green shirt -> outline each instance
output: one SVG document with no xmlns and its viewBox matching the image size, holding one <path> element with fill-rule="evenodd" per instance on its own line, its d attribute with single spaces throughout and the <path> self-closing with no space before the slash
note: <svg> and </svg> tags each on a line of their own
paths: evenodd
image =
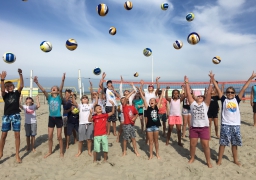
<svg viewBox="0 0 256 180">
<path fill-rule="evenodd" d="M 135 99 L 134 98 L 133 103 L 135 106 L 138 112 L 139 113 L 143 113 L 143 107 L 138 108 L 140 107 L 137 106 L 143 106 L 144 104 L 143 100 L 141 99 Z"/>
</svg>

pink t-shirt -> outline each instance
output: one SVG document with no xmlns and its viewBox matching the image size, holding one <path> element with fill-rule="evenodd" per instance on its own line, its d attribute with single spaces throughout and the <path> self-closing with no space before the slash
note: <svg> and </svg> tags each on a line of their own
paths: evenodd
<svg viewBox="0 0 256 180">
<path fill-rule="evenodd" d="M 172 99 L 170 103 L 170 116 L 181 116 L 180 103 L 180 99 L 177 99 L 176 101 Z"/>
<path fill-rule="evenodd" d="M 161 103 L 159 108 L 159 112 L 157 113 L 161 114 L 165 114 L 167 109 L 166 110 L 167 104 L 167 100 L 164 98 L 162 98 Z M 159 99 L 156 99 L 157 103 L 159 102 Z"/>
</svg>

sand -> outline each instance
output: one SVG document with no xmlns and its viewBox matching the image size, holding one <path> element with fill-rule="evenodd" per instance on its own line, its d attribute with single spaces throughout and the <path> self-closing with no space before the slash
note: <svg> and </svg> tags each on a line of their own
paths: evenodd
<svg viewBox="0 0 256 180">
<path fill-rule="evenodd" d="M 238 151 L 239 159 L 242 165 L 241 168 L 233 163 L 232 153 L 230 148 L 226 148 L 224 155 L 223 161 L 221 166 L 217 166 L 216 162 L 219 144 L 217 139 L 214 136 L 214 130 L 212 126 L 212 138 L 210 142 L 211 153 L 211 157 L 213 168 L 209 169 L 205 163 L 205 158 L 200 143 L 196 151 L 197 158 L 193 164 L 188 164 L 189 152 L 189 141 L 188 137 L 183 139 L 184 147 L 177 146 L 177 136 L 175 128 L 171 138 L 170 145 L 165 146 L 165 138 L 159 137 L 160 154 L 161 158 L 159 161 L 155 156 L 152 160 L 148 160 L 148 147 L 145 143 L 142 133 L 138 133 L 136 138 L 138 148 L 141 156 L 137 158 L 132 150 L 131 145 L 128 144 L 127 156 L 121 157 L 122 153 L 121 144 L 116 142 L 116 138 L 112 133 L 109 137 L 109 158 L 107 163 L 102 163 L 103 156 L 99 157 L 101 160 L 96 163 L 92 163 L 92 157 L 88 156 L 86 144 L 84 144 L 82 153 L 80 157 L 75 157 L 77 150 L 77 144 L 71 144 L 68 150 L 65 150 L 64 158 L 59 158 L 59 148 L 55 129 L 54 136 L 54 146 L 53 144 L 54 153 L 46 159 L 42 158 L 48 151 L 47 135 L 48 113 L 48 108 L 47 104 L 41 104 L 41 108 L 37 111 L 38 129 L 36 139 L 36 152 L 26 152 L 26 143 L 24 125 L 24 113 L 21 113 L 22 118 L 20 156 L 23 159 L 21 164 L 16 163 L 14 143 L 14 136 L 12 131 L 9 132 L 4 150 L 4 155 L 0 161 L 0 179 L 59 179 L 139 179 L 225 179 L 255 179 L 256 175 L 256 146 L 255 139 L 256 129 L 252 125 L 252 109 L 248 101 L 240 104 L 241 115 L 242 119 L 241 130 L 243 145 Z M 3 115 L 3 102 L 0 105 L 0 114 Z M 137 132 L 139 132 L 139 120 L 136 120 L 136 126 Z"/>
</svg>

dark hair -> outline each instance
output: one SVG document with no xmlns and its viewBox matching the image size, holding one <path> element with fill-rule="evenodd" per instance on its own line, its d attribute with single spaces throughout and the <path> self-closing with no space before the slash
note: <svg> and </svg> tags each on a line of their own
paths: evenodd
<svg viewBox="0 0 256 180">
<path fill-rule="evenodd" d="M 25 100 L 26 100 L 30 99 L 32 102 L 32 106 L 34 103 L 34 102 L 33 98 L 29 97 L 28 96 Z"/>
<path fill-rule="evenodd" d="M 219 81 L 215 80 L 217 84 L 219 83 L 217 82 Z"/>
<path fill-rule="evenodd" d="M 177 91 L 180 96 L 180 91 L 176 89 L 175 88 L 172 92 L 172 99 L 174 96 L 174 92 Z"/>
<path fill-rule="evenodd" d="M 9 81 L 8 81 L 4 83 L 5 88 L 7 85 L 8 84 L 10 84 L 14 86 L 13 82 Z"/>
<path fill-rule="evenodd" d="M 71 93 L 73 91 L 70 89 L 66 89 L 65 92 Z"/>
<path fill-rule="evenodd" d="M 97 105 L 94 106 L 94 112 L 96 109 L 96 107 L 100 106 L 101 108 L 101 106 L 97 104 Z"/>
<path fill-rule="evenodd" d="M 88 99 L 89 100 L 88 96 L 84 95 L 81 97 L 81 102 L 82 100 L 83 99 Z M 77 95 L 73 94 L 75 97 L 76 99 L 76 96 Z"/>
<path fill-rule="evenodd" d="M 235 88 L 231 86 L 227 88 L 226 91 L 226 93 L 228 89 L 232 89 L 236 94 Z"/>
<path fill-rule="evenodd" d="M 109 80 L 105 83 L 108 85 L 109 83 L 113 83 L 111 82 L 113 81 Z"/>
</svg>

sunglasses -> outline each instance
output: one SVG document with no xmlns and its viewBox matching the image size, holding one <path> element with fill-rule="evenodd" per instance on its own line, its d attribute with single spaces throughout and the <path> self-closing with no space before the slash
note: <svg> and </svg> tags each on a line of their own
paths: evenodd
<svg viewBox="0 0 256 180">
<path fill-rule="evenodd" d="M 235 92 L 233 91 L 227 91 L 226 94 L 235 94 Z"/>
<path fill-rule="evenodd" d="M 200 95 L 196 97 L 200 98 L 204 98 L 204 96 Z"/>
<path fill-rule="evenodd" d="M 155 87 L 153 85 L 149 85 L 148 87 Z"/>
</svg>

